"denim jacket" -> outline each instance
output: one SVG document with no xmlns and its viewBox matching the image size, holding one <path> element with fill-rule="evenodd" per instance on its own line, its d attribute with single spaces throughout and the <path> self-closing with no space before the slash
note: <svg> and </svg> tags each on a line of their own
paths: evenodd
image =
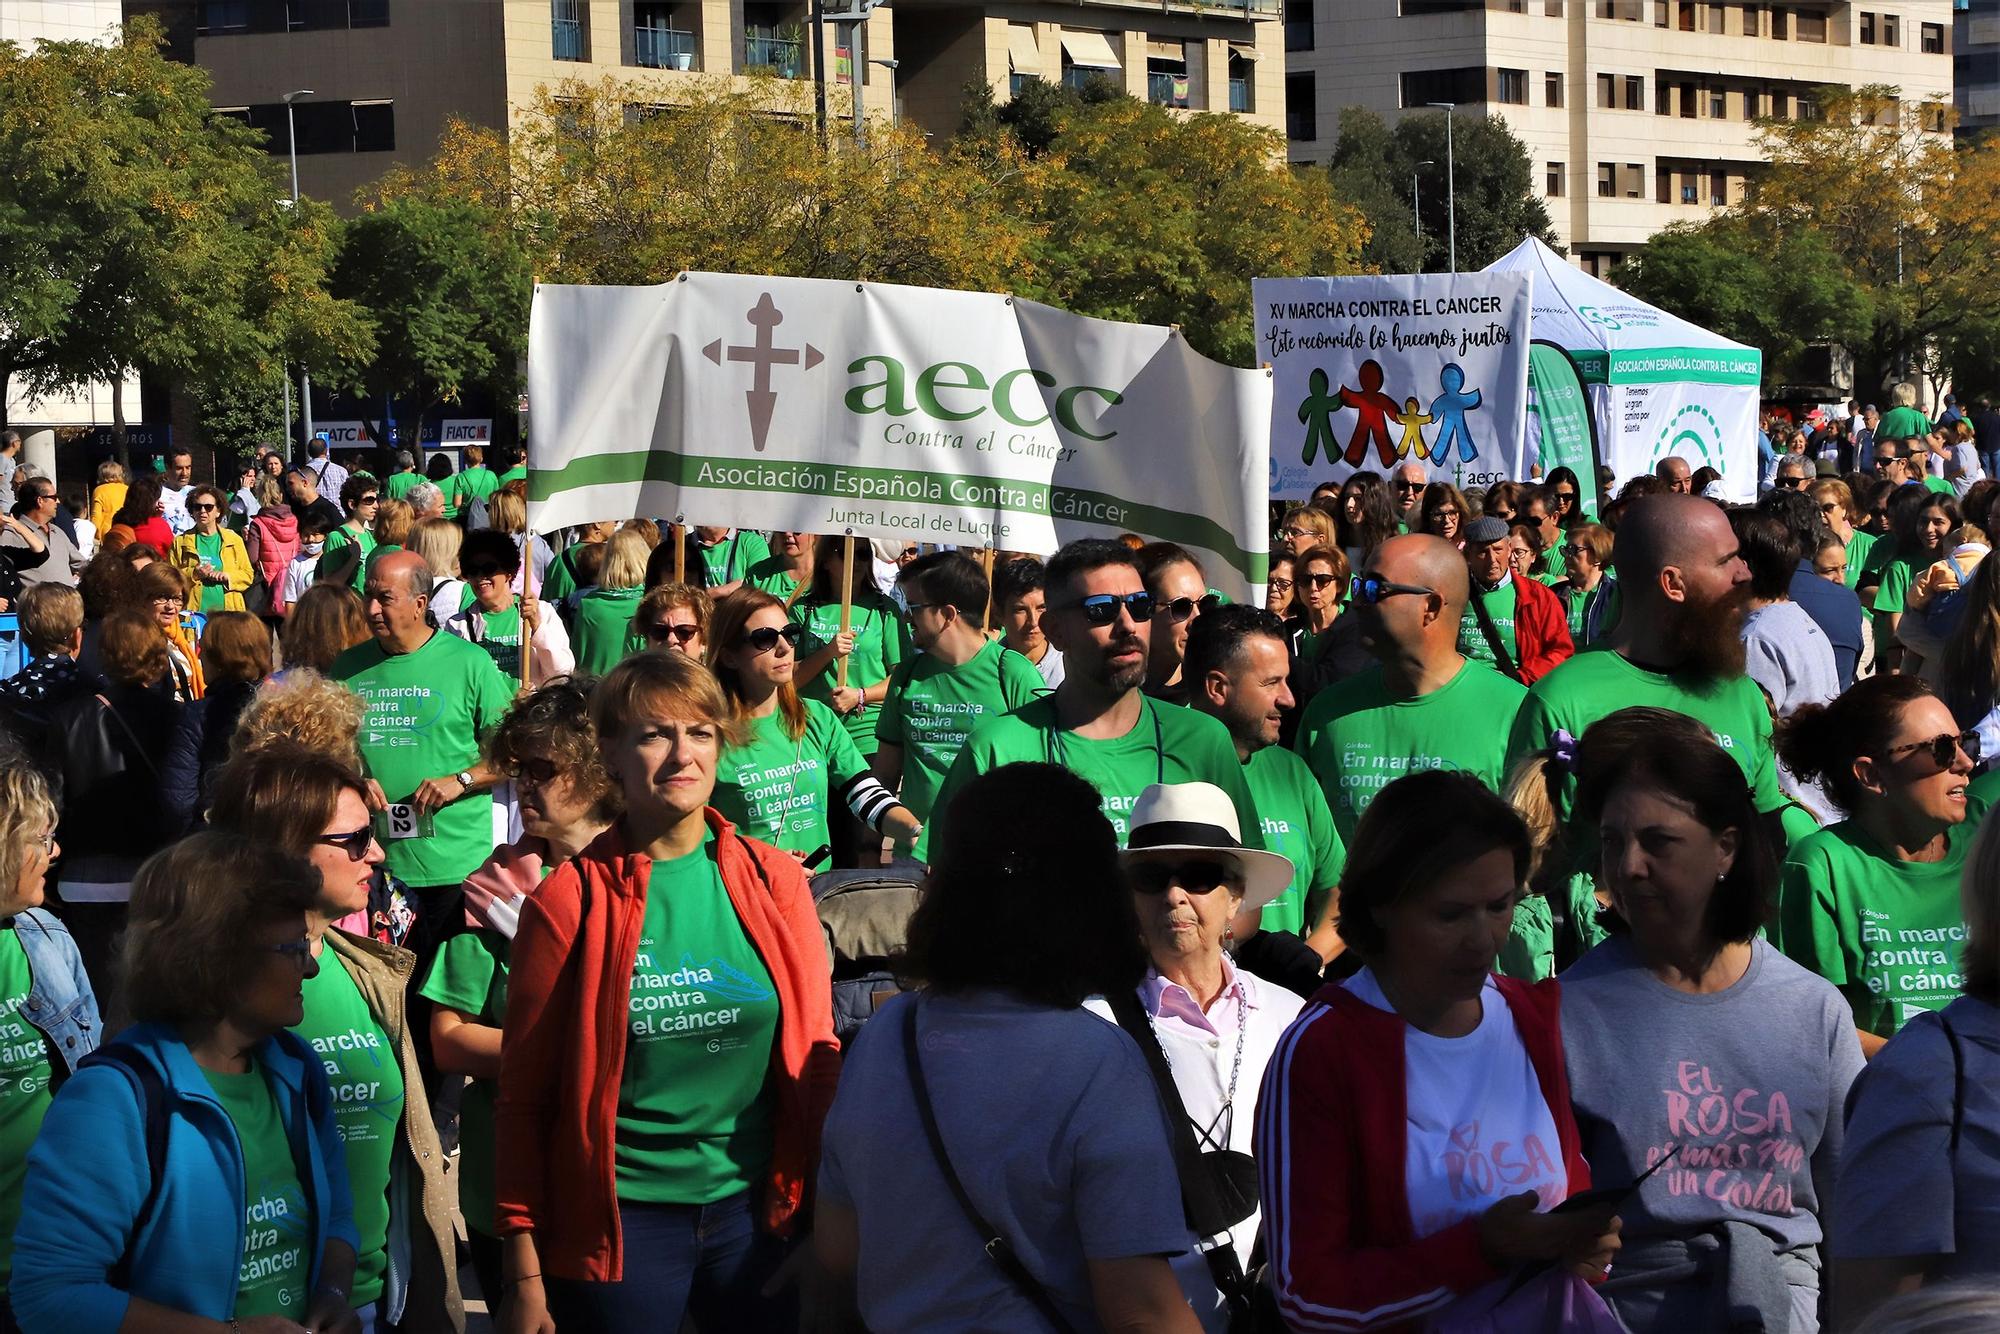
<svg viewBox="0 0 2000 1334">
<path fill-rule="evenodd" d="M 59 1054 L 64 1066 L 55 1073 L 59 1082 L 99 1045 L 104 1032 L 97 999 L 68 928 L 44 909 L 32 908 L 17 914 L 11 922 L 27 960 L 32 980 L 29 995 L 18 1013 L 44 1036 L 52 1062 Z"/>
</svg>

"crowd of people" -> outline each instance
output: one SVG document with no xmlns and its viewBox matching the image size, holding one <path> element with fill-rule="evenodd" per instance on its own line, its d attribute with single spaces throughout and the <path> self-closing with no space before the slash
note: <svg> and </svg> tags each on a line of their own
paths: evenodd
<svg viewBox="0 0 2000 1334">
<path fill-rule="evenodd" d="M 1032 555 L 622 519 L 534 534 L 520 455 L 468 449 L 464 463 L 263 453 L 212 485 L 176 450 L 151 471 L 106 464 L 69 513 L 47 477 L 12 475 L 0 585 L 31 652 L 0 704 L 0 1332 L 465 1330 L 470 1299 L 506 1334 L 695 1330 L 1887 1331 L 1978 1327 L 2000 1294 L 2000 827 L 1982 820 L 2000 790 L 2000 563 L 1985 560 L 2000 496 L 1966 430 L 1902 403 L 1810 432 L 1773 427 L 1754 504 L 1674 456 L 1616 489 L 1568 470 L 1464 491 L 1413 463 L 1327 482 L 1306 504 L 1274 506 L 1262 604 L 1231 601 L 1196 551 L 1130 534 Z M 895 887 L 859 925 L 827 915 L 836 895 Z"/>
</svg>

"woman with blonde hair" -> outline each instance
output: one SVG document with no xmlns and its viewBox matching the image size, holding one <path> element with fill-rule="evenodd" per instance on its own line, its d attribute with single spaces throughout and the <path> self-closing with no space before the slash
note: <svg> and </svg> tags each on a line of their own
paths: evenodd
<svg viewBox="0 0 2000 1334">
<path fill-rule="evenodd" d="M 297 667 L 263 682 L 241 715 L 230 741 L 231 756 L 279 741 L 289 741 L 357 768 L 361 762 L 357 737 L 364 717 L 359 696 L 310 667 Z"/>
<path fill-rule="evenodd" d="M 465 532 L 456 522 L 440 517 L 421 520 L 412 529 L 407 547 L 423 557 L 433 573 L 431 604 L 433 615 L 442 623 L 463 609 L 471 595 L 460 575 L 459 558 Z"/>
<path fill-rule="evenodd" d="M 1272 550 L 1274 560 L 1281 554 L 1296 558 L 1308 550 L 1318 547 L 1336 547 L 1337 530 L 1335 520 L 1323 510 L 1312 505 L 1294 505 L 1287 509 L 1282 517 Z"/>
<path fill-rule="evenodd" d="M 487 500 L 487 527 L 510 536 L 521 553 L 523 570 L 514 576 L 514 587 L 517 594 L 525 588 L 525 571 L 531 569 L 537 596 L 546 585 L 550 565 L 554 558 L 553 550 L 540 535 L 527 533 L 525 499 L 514 491 L 502 487 Z"/>
<path fill-rule="evenodd" d="M 406 500 L 384 495 L 378 504 L 374 529 L 375 546 L 369 556 L 370 561 L 389 551 L 404 549 L 408 544 L 415 522 L 415 511 Z"/>
<path fill-rule="evenodd" d="M 123 505 L 129 488 L 126 471 L 116 460 L 108 459 L 97 464 L 94 484 L 91 494 L 90 519 L 99 534 L 108 534 L 115 521 L 115 517 Z"/>
<path fill-rule="evenodd" d="M 600 677 L 627 655 L 645 646 L 632 632 L 633 615 L 644 592 L 645 571 L 651 551 L 641 530 L 629 526 L 620 528 L 606 541 L 595 587 L 584 593 L 577 608 L 575 647 L 578 672 Z"/>
<path fill-rule="evenodd" d="M 371 638 L 360 597 L 345 584 L 323 583 L 310 586 L 294 605 L 282 632 L 281 644 L 285 669 L 307 668 L 324 673 L 341 653 Z"/>
<path fill-rule="evenodd" d="M 651 648 L 669 648 L 685 653 L 700 662 L 706 657 L 709 628 L 713 617 L 714 603 L 706 590 L 690 584 L 669 582 L 653 588 L 645 594 L 633 615 L 631 633 Z"/>
</svg>

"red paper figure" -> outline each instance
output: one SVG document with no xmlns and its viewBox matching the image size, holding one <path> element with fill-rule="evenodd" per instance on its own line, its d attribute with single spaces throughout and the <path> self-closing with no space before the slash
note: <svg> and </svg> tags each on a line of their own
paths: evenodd
<svg viewBox="0 0 2000 1334">
<path fill-rule="evenodd" d="M 1383 370 L 1375 360 L 1369 358 L 1360 365 L 1358 374 L 1360 390 L 1352 390 L 1344 386 L 1339 391 L 1343 405 L 1356 411 L 1358 419 L 1345 454 L 1346 461 L 1354 468 L 1362 464 L 1369 441 L 1373 440 L 1384 469 L 1395 466 L 1396 458 L 1388 423 L 1399 414 L 1399 406 L 1394 399 L 1382 392 Z"/>
</svg>

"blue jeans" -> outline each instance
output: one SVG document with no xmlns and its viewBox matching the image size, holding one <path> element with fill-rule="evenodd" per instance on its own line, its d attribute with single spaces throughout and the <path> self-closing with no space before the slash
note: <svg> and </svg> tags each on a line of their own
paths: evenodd
<svg viewBox="0 0 2000 1334">
<path fill-rule="evenodd" d="M 760 1292 L 783 1258 L 786 1244 L 763 1233 L 756 1223 L 751 1190 L 705 1206 L 618 1202 L 623 1244 L 623 1279 L 608 1284 L 550 1278 L 546 1284 L 550 1313 L 562 1334 L 637 1334 L 647 1331 L 675 1334 L 690 1313 L 701 1331 L 741 1331 L 745 1334 L 776 1334 L 795 1325 L 794 1299 L 768 1300 Z"/>
</svg>

